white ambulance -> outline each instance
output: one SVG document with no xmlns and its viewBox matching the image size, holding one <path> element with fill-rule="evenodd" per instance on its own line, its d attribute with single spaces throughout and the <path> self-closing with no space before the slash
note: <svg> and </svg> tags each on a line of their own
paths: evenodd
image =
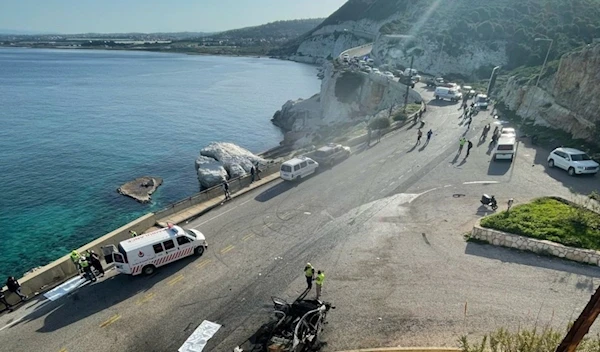
<svg viewBox="0 0 600 352">
<path fill-rule="evenodd" d="M 200 256 L 202 255 L 207 247 L 205 237 L 201 232 L 194 229 L 184 229 L 178 226 L 171 226 L 122 241 L 118 246 L 116 251 L 112 253 L 117 271 L 125 274 L 138 275 L 142 273 L 146 275 L 150 275 L 159 267 L 194 254 Z"/>
</svg>

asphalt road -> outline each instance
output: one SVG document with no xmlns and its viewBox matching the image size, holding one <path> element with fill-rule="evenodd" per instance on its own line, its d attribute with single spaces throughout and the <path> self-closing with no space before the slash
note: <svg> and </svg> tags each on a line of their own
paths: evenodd
<svg viewBox="0 0 600 352">
<path fill-rule="evenodd" d="M 303 267 L 307 261 L 326 272 L 323 298 L 336 304 L 326 329 L 327 350 L 393 345 L 454 345 L 461 334 L 479 335 L 499 327 L 551 324 L 562 327 L 575 318 L 597 284 L 598 268 L 464 241 L 463 236 L 478 218 L 489 212 L 477 202 L 483 192 L 496 195 L 502 208 L 509 197 L 517 204 L 537 196 L 550 194 L 571 197 L 569 186 L 584 194 L 599 187 L 597 177 L 572 178 L 557 170 L 547 170 L 544 165 L 547 151 L 538 151 L 520 142 L 515 162 L 491 162 L 486 142 L 478 145 L 477 140 L 485 123 L 495 122 L 489 115 L 479 113 L 468 131 L 460 118 L 457 104 L 431 102 L 425 117 L 425 133 L 430 127 L 435 134 L 429 144 L 415 145 L 417 129 L 411 125 L 383 137 L 379 143 L 358 148 L 348 160 L 297 183 L 277 181 L 248 193 L 187 224 L 204 232 L 210 245 L 202 258 L 189 258 L 162 268 L 153 277 L 131 277 L 113 274 L 56 302 L 31 301 L 25 308 L 0 317 L 1 351 L 176 351 L 203 319 L 224 325 L 206 346 L 209 351 L 232 351 L 233 347 L 244 343 L 270 316 L 272 295 L 292 301 L 304 290 Z M 457 156 L 458 140 L 463 134 L 476 144 L 469 157 Z"/>
</svg>

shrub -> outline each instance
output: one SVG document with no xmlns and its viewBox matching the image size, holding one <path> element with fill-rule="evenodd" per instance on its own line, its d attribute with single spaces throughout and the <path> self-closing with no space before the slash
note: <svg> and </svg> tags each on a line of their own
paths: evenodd
<svg viewBox="0 0 600 352">
<path fill-rule="evenodd" d="M 407 119 L 408 115 L 402 111 L 397 113 L 393 116 L 393 120 L 396 121 L 405 121 Z"/>
<path fill-rule="evenodd" d="M 386 117 L 379 117 L 374 119 L 369 123 L 369 127 L 376 130 L 380 129 L 384 129 L 390 127 L 390 119 Z"/>
</svg>

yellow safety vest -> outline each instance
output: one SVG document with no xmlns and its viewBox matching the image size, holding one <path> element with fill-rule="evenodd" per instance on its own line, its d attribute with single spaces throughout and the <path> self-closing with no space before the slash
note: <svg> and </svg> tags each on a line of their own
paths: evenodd
<svg viewBox="0 0 600 352">
<path fill-rule="evenodd" d="M 86 260 L 81 260 L 80 263 L 81 267 L 84 268 L 88 267 L 89 266 L 89 262 Z"/>
<path fill-rule="evenodd" d="M 324 273 L 320 273 L 322 274 L 318 274 L 316 278 L 316 284 L 320 286 L 322 286 L 324 281 L 325 277 Z"/>
<path fill-rule="evenodd" d="M 314 273 L 314 269 L 313 267 L 309 267 L 305 269 L 305 276 L 308 277 L 313 277 Z"/>
<path fill-rule="evenodd" d="M 70 255 L 70 256 L 73 261 L 77 261 L 80 257 L 80 256 L 76 251 L 72 251 Z"/>
</svg>

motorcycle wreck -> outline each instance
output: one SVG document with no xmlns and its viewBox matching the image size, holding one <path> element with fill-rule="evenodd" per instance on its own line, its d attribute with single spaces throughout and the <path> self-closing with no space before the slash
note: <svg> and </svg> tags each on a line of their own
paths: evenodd
<svg viewBox="0 0 600 352">
<path fill-rule="evenodd" d="M 319 351 L 326 344 L 320 339 L 326 322 L 327 313 L 331 310 L 336 308 L 330 303 L 312 299 L 304 299 L 306 294 L 304 294 L 299 297 L 291 304 L 280 298 L 272 297 L 274 309 L 274 315 L 271 321 L 263 325 L 249 340 L 253 345 L 248 349 L 243 349 L 238 346 L 234 350 L 234 352 L 307 352 Z"/>
</svg>

